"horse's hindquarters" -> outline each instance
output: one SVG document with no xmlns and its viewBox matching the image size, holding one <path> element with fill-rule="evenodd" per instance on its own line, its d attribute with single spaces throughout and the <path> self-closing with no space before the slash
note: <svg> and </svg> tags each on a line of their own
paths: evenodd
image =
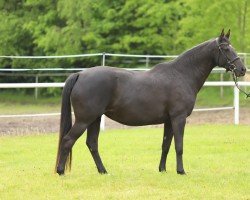
<svg viewBox="0 0 250 200">
<path fill-rule="evenodd" d="M 101 116 L 103 114 L 105 114 L 112 119 L 123 124 L 137 126 L 163 123 L 168 114 L 166 111 L 166 106 L 168 99 L 166 84 L 164 84 L 165 80 L 156 79 L 155 76 L 144 73 L 136 73 L 118 69 L 103 67 L 98 67 L 93 69 L 87 70 L 80 74 L 71 94 L 71 99 L 75 114 L 77 120 L 90 122 Z"/>
<path fill-rule="evenodd" d="M 113 85 L 111 77 L 111 74 L 107 73 L 103 73 L 103 70 L 99 70 L 98 69 L 93 69 L 87 70 L 80 74 L 79 78 L 74 87 L 71 94 L 71 100 L 75 115 L 76 120 L 92 122 L 93 121 L 104 113 L 106 108 L 110 101 L 112 94 L 113 89 Z"/>
</svg>

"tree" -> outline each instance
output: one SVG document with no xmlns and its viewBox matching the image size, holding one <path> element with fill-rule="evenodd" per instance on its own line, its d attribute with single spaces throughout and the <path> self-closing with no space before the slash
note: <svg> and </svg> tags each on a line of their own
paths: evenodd
<svg viewBox="0 0 250 200">
<path fill-rule="evenodd" d="M 103 52 L 141 54 L 177 54 L 199 43 L 218 35 L 222 28 L 231 28 L 232 32 L 232 42 L 238 51 L 250 51 L 250 35 L 247 34 L 250 30 L 249 0 L 223 0 L 219 1 L 213 0 L 146 0 L 118 0 L 114 1 L 108 0 L 76 0 L 72 1 L 66 0 L 28 0 L 24 1 L 20 0 L 0 0 L 0 26 L 1 30 L 0 41 L 0 54 L 5 55 L 54 55 L 77 54 Z M 28 60 L 0 60 L 1 67 L 88 67 L 100 64 L 100 58 L 89 58 L 86 59 Z"/>
<path fill-rule="evenodd" d="M 250 0 L 223 0 L 219 1 L 213 0 L 183 0 L 184 9 L 186 10 L 186 16 L 181 19 L 180 24 L 180 30 L 178 33 L 178 37 L 177 44 L 179 48 L 184 47 L 190 47 L 194 45 L 210 38 L 216 37 L 220 32 L 222 28 L 231 29 L 232 32 L 231 37 L 231 41 L 238 51 L 250 51 L 249 46 L 245 45 L 250 42 L 249 41 L 250 38 L 246 36 L 246 31 L 250 29 L 250 24 L 248 23 L 250 19 L 250 15 L 247 13 L 247 9 L 249 9 L 249 3 L 246 3 Z"/>
</svg>

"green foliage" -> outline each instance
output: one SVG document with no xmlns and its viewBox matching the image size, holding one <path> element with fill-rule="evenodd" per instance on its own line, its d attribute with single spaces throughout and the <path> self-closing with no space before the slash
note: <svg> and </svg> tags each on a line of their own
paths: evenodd
<svg viewBox="0 0 250 200">
<path fill-rule="evenodd" d="M 102 52 L 140 54 L 178 54 L 195 45 L 211 38 L 218 36 L 222 28 L 231 28 L 232 32 L 232 43 L 238 52 L 249 52 L 250 50 L 250 29 L 250 4 L 249 0 L 223 0 L 219 1 L 213 0 L 153 0 L 118 0 L 114 1 L 108 0 L 76 0 L 72 1 L 68 0 L 28 0 L 24 1 L 18 0 L 0 0 L 0 55 L 58 55 L 92 53 Z M 65 67 L 69 68 L 74 67 L 88 67 L 100 65 L 100 57 L 92 57 L 91 58 L 43 59 L 0 59 L 0 68 L 42 68 Z M 136 67 L 135 60 L 126 60 L 126 65 L 123 58 L 109 58 L 110 63 L 113 67 L 117 63 L 122 63 L 118 67 Z"/>
<path fill-rule="evenodd" d="M 250 28 L 249 24 L 250 16 L 248 11 L 250 4 L 247 0 L 223 0 L 219 1 L 211 0 L 181 0 L 173 1 L 149 0 L 145 2 L 144 0 L 122 0 L 116 1 L 104 0 L 100 1 L 94 0 L 77 0 L 73 1 L 65 0 L 57 0 L 53 1 L 45 0 L 32 0 L 22 1 L 14 0 L 10 1 L 4 0 L 0 0 L 0 26 L 1 30 L 0 41 L 0 54 L 5 55 L 52 55 L 75 54 L 98 52 L 129 53 L 146 54 L 174 54 L 179 53 L 192 46 L 203 41 L 217 36 L 223 27 L 232 29 L 232 41 L 239 51 L 250 51 L 250 36 L 246 34 Z M 54 65 L 79 67 L 79 62 L 71 59 L 65 59 L 64 61 L 54 60 L 47 61 L 37 60 L 34 62 L 29 60 L 21 61 L 8 61 L 9 67 L 54 67 Z M 1 60 L 1 67 L 7 67 L 6 61 Z M 90 62 L 96 63 L 95 59 L 90 59 Z"/>
<path fill-rule="evenodd" d="M 231 29 L 232 31 L 231 39 L 232 43 L 236 48 L 239 52 L 249 52 L 250 36 L 246 34 L 249 32 L 250 28 L 250 13 L 249 15 L 250 4 L 249 0 L 223 0 L 219 1 L 213 0 L 183 0 L 183 6 L 186 11 L 186 15 L 179 22 L 180 26 L 180 30 L 178 32 L 178 36 L 177 45 L 185 47 L 190 46 L 190 47 L 205 40 L 218 36 L 221 28 Z"/>
</svg>

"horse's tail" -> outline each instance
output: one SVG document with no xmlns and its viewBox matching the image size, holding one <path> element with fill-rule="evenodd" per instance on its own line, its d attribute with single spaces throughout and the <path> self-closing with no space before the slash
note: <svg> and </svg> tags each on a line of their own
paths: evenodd
<svg viewBox="0 0 250 200">
<path fill-rule="evenodd" d="M 65 85 L 63 89 L 62 95 L 61 114 L 60 125 L 60 129 L 59 138 L 57 156 L 55 170 L 56 172 L 57 167 L 60 157 L 60 151 L 62 139 L 68 132 L 71 129 L 72 125 L 71 106 L 71 102 L 70 98 L 71 92 L 77 80 L 79 75 L 78 73 L 74 73 L 66 80 Z M 66 165 L 66 169 L 71 169 L 72 157 L 72 151 L 71 149 L 67 158 Z"/>
</svg>

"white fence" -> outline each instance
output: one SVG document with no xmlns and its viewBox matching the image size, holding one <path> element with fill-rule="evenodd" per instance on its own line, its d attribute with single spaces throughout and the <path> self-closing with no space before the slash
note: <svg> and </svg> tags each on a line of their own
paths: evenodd
<svg viewBox="0 0 250 200">
<path fill-rule="evenodd" d="M 151 58 L 173 58 L 173 59 L 177 57 L 177 55 L 136 55 L 122 54 L 100 53 L 93 54 L 83 54 L 75 55 L 53 56 L 0 56 L 0 58 L 23 59 L 38 59 L 73 58 L 84 57 L 101 56 L 101 66 L 105 66 L 107 56 L 124 57 L 128 57 L 145 58 L 145 64 L 146 68 L 142 69 L 141 68 L 133 69 L 127 69 L 130 70 L 135 70 L 139 71 L 140 70 L 145 71 L 143 70 L 148 70 L 149 62 Z M 204 86 L 213 86 L 218 87 L 227 86 L 234 87 L 234 105 L 230 107 L 205 108 L 199 109 L 194 109 L 195 112 L 206 111 L 212 111 L 223 110 L 234 109 L 234 124 L 239 124 L 239 115 L 240 117 L 239 108 L 239 91 L 235 86 L 234 82 L 230 81 L 225 82 L 223 81 L 215 81 L 211 82 L 206 82 Z M 36 83 L 0 83 L 0 88 L 38 88 L 59 87 L 63 87 L 65 83 L 38 83 L 36 78 Z M 5 72 L 14 71 L 18 72 L 33 71 L 76 71 L 85 70 L 82 68 L 73 68 L 69 69 L 57 68 L 45 68 L 43 69 L 0 69 L 0 71 Z M 42 114 L 35 114 L 27 115 L 29 114 L 19 115 L 0 115 L 0 118 L 19 117 L 36 117 L 47 116 L 60 115 L 60 113 L 46 113 Z M 250 54 L 246 53 L 239 53 L 239 55 L 244 61 L 246 68 L 247 66 L 247 58 Z M 217 68 L 212 71 L 215 73 L 223 73 L 226 71 L 223 69 L 219 69 Z M 239 82 L 238 85 L 241 86 L 250 86 L 250 82 Z M 105 127 L 105 120 L 104 116 L 102 117 L 101 128 L 104 129 Z"/>
<path fill-rule="evenodd" d="M 234 105 L 231 107 L 225 107 L 209 108 L 195 109 L 193 110 L 197 112 L 202 111 L 214 111 L 221 110 L 234 109 L 234 124 L 239 124 L 239 119 L 240 115 L 239 110 L 239 91 L 234 82 L 230 81 L 224 82 L 212 81 L 214 82 L 205 82 L 204 86 L 211 86 L 215 87 L 222 86 L 229 86 L 234 87 Z M 65 83 L 0 83 L 0 88 L 39 88 L 58 87 L 63 87 Z M 20 115 L 0 115 L 0 118 L 19 117 L 36 117 L 47 116 L 60 115 L 60 113 L 47 113 L 43 114 L 36 114 L 26 115 L 28 114 Z M 240 86 L 250 86 L 250 82 L 238 82 L 239 87 Z M 105 119 L 103 115 L 101 125 L 101 129 L 104 130 L 105 128 Z"/>
<path fill-rule="evenodd" d="M 104 67 L 106 63 L 106 59 L 110 57 L 115 57 L 138 58 L 142 58 L 145 60 L 140 60 L 140 63 L 145 63 L 145 68 L 132 68 L 134 69 L 129 68 L 126 70 L 137 70 L 135 71 L 148 70 L 149 68 L 149 64 L 153 58 L 164 59 L 173 59 L 179 56 L 177 55 L 143 55 L 121 54 L 116 54 L 108 53 L 102 52 L 104 53 L 82 54 L 73 55 L 51 56 L 0 56 L 0 60 L 2 58 L 17 59 L 59 59 L 72 58 L 95 57 L 100 57 L 100 64 Z M 62 72 L 66 73 L 64 72 L 70 73 L 68 72 L 84 70 L 87 68 L 50 68 L 28 69 L 1 69 L 0 67 L 0 75 L 12 76 L 15 74 L 9 73 L 4 73 L 7 72 L 22 72 L 22 76 L 24 76 L 26 72 L 32 72 L 35 74 L 28 76 L 34 76 L 36 84 L 37 83 L 39 82 L 39 77 L 44 76 L 62 76 Z M 250 67 L 249 63 L 250 59 L 250 53 L 238 53 L 238 54 L 243 61 L 245 65 L 247 68 L 247 73 L 249 73 L 250 71 Z M 225 71 L 225 69 L 220 68 L 216 68 L 212 70 L 212 73 L 220 73 L 220 81 L 224 81 L 223 74 Z M 223 97 L 223 95 L 224 91 L 222 85 L 220 88 L 220 96 Z M 38 97 L 38 88 L 35 88 L 35 92 L 34 90 L 36 100 Z M 59 70 L 61 74 L 55 73 L 54 72 Z M 41 72 L 48 72 L 45 74 L 39 72 Z"/>
</svg>

